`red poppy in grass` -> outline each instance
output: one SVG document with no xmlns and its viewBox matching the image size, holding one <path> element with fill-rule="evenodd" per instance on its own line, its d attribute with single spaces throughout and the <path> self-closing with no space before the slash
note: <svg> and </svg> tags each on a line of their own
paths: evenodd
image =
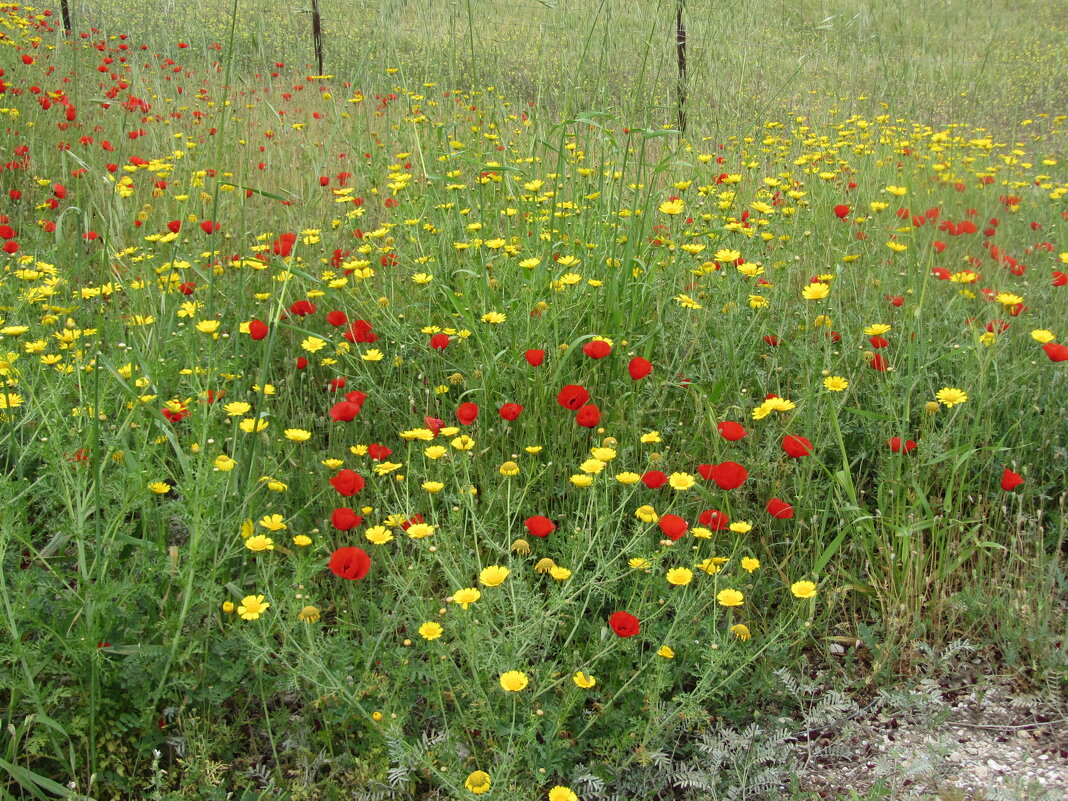
<svg viewBox="0 0 1068 801">
<path fill-rule="evenodd" d="M 296 369 L 301 370 L 305 369 L 308 365 L 308 361 L 305 357 L 301 356 L 296 359 Z"/>
<path fill-rule="evenodd" d="M 724 439 L 734 442 L 739 440 L 747 436 L 747 432 L 741 424 L 733 421 L 722 421 L 717 427 L 720 434 Z"/>
<path fill-rule="evenodd" d="M 178 220 L 172 220 L 167 223 L 166 226 L 171 233 L 177 234 L 180 230 L 182 225 L 182 221 Z"/>
<path fill-rule="evenodd" d="M 331 516 L 332 525 L 337 529 L 341 531 L 348 531 L 362 524 L 364 518 L 356 513 L 352 508 L 342 507 L 334 510 Z"/>
<path fill-rule="evenodd" d="M 327 391 L 334 392 L 338 392 L 346 386 L 347 382 L 346 377 L 336 377 L 329 382 L 327 389 Z"/>
<path fill-rule="evenodd" d="M 334 327 L 340 327 L 346 324 L 348 320 L 346 315 L 343 311 L 335 310 L 330 312 L 326 315 L 326 319 L 329 324 Z"/>
<path fill-rule="evenodd" d="M 699 515 L 698 522 L 703 526 L 715 531 L 726 530 L 730 524 L 730 519 L 726 514 L 718 510 L 705 510 Z"/>
<path fill-rule="evenodd" d="M 986 328 L 988 332 L 1001 334 L 1007 332 L 1010 327 L 1010 323 L 1001 319 L 996 319 L 987 323 Z"/>
<path fill-rule="evenodd" d="M 476 420 L 479 412 L 479 408 L 477 404 L 468 402 L 460 405 L 457 411 L 457 420 L 463 425 L 470 425 Z"/>
<path fill-rule="evenodd" d="M 307 316 L 315 313 L 316 309 L 315 304 L 308 300 L 299 300 L 290 305 L 290 313 L 297 316 Z"/>
<path fill-rule="evenodd" d="M 946 246 L 944 242 L 938 241 L 933 242 L 933 247 L 936 253 L 942 253 Z"/>
<path fill-rule="evenodd" d="M 644 472 L 641 477 L 641 481 L 650 489 L 657 489 L 663 486 L 668 481 L 668 477 L 664 472 L 657 470 L 653 470 Z"/>
<path fill-rule="evenodd" d="M 610 615 L 608 622 L 613 631 L 617 636 L 626 638 L 636 635 L 640 632 L 640 622 L 638 618 L 624 611 L 618 611 Z"/>
<path fill-rule="evenodd" d="M 351 580 L 359 580 L 366 576 L 371 566 L 371 560 L 368 554 L 360 548 L 351 546 L 339 548 L 333 552 L 329 561 L 329 570 L 339 577 Z"/>
<path fill-rule="evenodd" d="M 289 257 L 297 238 L 296 233 L 284 233 L 278 239 L 274 240 L 272 247 L 272 252 L 277 255 L 283 258 Z"/>
<path fill-rule="evenodd" d="M 432 349 L 443 350 L 449 345 L 449 336 L 442 333 L 434 334 L 430 339 L 430 346 Z"/>
<path fill-rule="evenodd" d="M 1010 492 L 1020 485 L 1024 483 L 1023 477 L 1016 473 L 1006 468 L 1003 473 L 1001 481 L 1001 487 L 1005 492 Z"/>
<path fill-rule="evenodd" d="M 810 441 L 806 438 L 794 435 L 786 435 L 783 439 L 782 444 L 782 448 L 789 457 L 797 459 L 811 454 L 813 449 Z"/>
<path fill-rule="evenodd" d="M 873 369 L 879 371 L 886 371 L 888 368 L 888 364 L 885 358 L 880 354 L 874 354 L 869 361 L 869 366 Z"/>
<path fill-rule="evenodd" d="M 423 516 L 418 513 L 407 518 L 401 525 L 402 530 L 407 531 L 411 526 L 425 522 Z"/>
<path fill-rule="evenodd" d="M 368 344 L 372 344 L 378 340 L 378 335 L 373 333 L 371 324 L 364 320 L 357 320 L 352 322 L 348 331 L 343 335 L 346 340 L 355 344 L 363 343 Z"/>
<path fill-rule="evenodd" d="M 201 223 L 201 229 L 207 234 L 213 234 L 219 231 L 221 227 L 219 223 L 206 220 Z"/>
<path fill-rule="evenodd" d="M 950 280 L 951 275 L 950 271 L 944 268 L 937 267 L 932 269 L 932 275 L 933 275 L 940 280 Z"/>
<path fill-rule="evenodd" d="M 537 515 L 526 518 L 524 524 L 530 534 L 536 537 L 545 538 L 556 529 L 556 525 L 548 518 L 540 515 Z"/>
<path fill-rule="evenodd" d="M 532 366 L 539 366 L 543 363 L 545 356 L 545 351 L 541 349 L 530 349 L 525 352 L 524 357 L 527 362 Z"/>
<path fill-rule="evenodd" d="M 519 417 L 522 412 L 524 407 L 522 405 L 515 403 L 504 403 L 499 410 L 499 416 L 503 419 L 509 421 L 514 421 Z"/>
<path fill-rule="evenodd" d="M 365 482 L 364 478 L 354 471 L 346 468 L 339 471 L 337 475 L 330 479 L 330 483 L 338 493 L 345 497 L 350 497 L 361 491 L 365 487 Z"/>
<path fill-rule="evenodd" d="M 1054 362 L 1061 362 L 1068 361 L 1068 347 L 1062 344 L 1050 342 L 1041 346 L 1050 360 Z"/>
<path fill-rule="evenodd" d="M 763 337 L 764 342 L 770 346 L 776 347 L 782 344 L 782 340 L 776 335 L 770 334 Z"/>
<path fill-rule="evenodd" d="M 641 357 L 635 357 L 628 363 L 628 372 L 633 380 L 639 380 L 649 375 L 653 369 L 652 364 L 647 360 Z"/>
<path fill-rule="evenodd" d="M 767 502 L 766 509 L 771 516 L 777 519 L 790 519 L 794 517 L 794 510 L 792 506 L 778 498 L 773 498 Z"/>
<path fill-rule="evenodd" d="M 878 336 L 872 336 L 869 341 L 873 348 L 880 349 L 888 347 L 889 343 L 884 337 Z"/>
<path fill-rule="evenodd" d="M 917 443 L 912 440 L 908 440 L 902 441 L 901 437 L 893 437 L 887 440 L 887 444 L 894 453 L 904 452 L 908 454 L 917 447 Z"/>
<path fill-rule="evenodd" d="M 658 525 L 665 536 L 673 541 L 677 541 L 685 535 L 688 529 L 688 523 L 682 518 L 673 514 L 665 514 L 659 518 Z"/>
<path fill-rule="evenodd" d="M 835 215 L 840 219 L 846 218 L 849 214 L 851 210 L 849 206 L 844 204 L 836 204 L 833 210 Z"/>
<path fill-rule="evenodd" d="M 901 307 L 904 303 L 904 296 L 888 296 L 886 298 L 891 305 L 895 307 Z"/>
<path fill-rule="evenodd" d="M 373 461 L 382 461 L 388 458 L 392 453 L 391 449 L 383 445 L 375 443 L 368 446 L 367 454 Z"/>
<path fill-rule="evenodd" d="M 601 417 L 601 413 L 598 407 L 594 404 L 588 404 L 581 407 L 576 414 L 576 422 L 580 427 L 593 428 L 599 424 Z"/>
<path fill-rule="evenodd" d="M 1052 279 L 1052 285 L 1055 287 L 1060 287 L 1068 285 L 1068 273 L 1060 271 L 1054 271 Z"/>
<path fill-rule="evenodd" d="M 431 430 L 432 434 L 436 437 L 445 424 L 443 420 L 425 415 L 424 420 L 424 426 Z"/>
<path fill-rule="evenodd" d="M 361 407 L 368 397 L 367 394 L 359 390 L 353 390 L 346 394 L 345 399 L 349 402 L 354 403 Z"/>
<path fill-rule="evenodd" d="M 333 406 L 330 411 L 330 416 L 334 421 L 343 422 L 351 422 L 359 413 L 361 408 L 360 405 L 349 401 L 341 401 Z"/>
<path fill-rule="evenodd" d="M 269 334 L 269 327 L 263 322 L 257 319 L 255 319 L 249 322 L 249 334 L 252 340 L 262 340 Z"/>
<path fill-rule="evenodd" d="M 739 487 L 747 480 L 749 474 L 746 468 L 740 464 L 732 461 L 728 461 L 712 466 L 707 478 L 713 481 L 721 490 L 730 491 Z"/>
<path fill-rule="evenodd" d="M 592 340 L 584 345 L 582 349 L 585 354 L 592 359 L 603 359 L 611 353 L 611 346 L 606 342 L 602 340 Z"/>
<path fill-rule="evenodd" d="M 560 405 L 573 411 L 576 411 L 586 404 L 589 399 L 589 393 L 583 386 L 570 384 L 564 386 L 558 394 L 557 401 Z"/>
<path fill-rule="evenodd" d="M 9 240 L 4 243 L 1 249 L 7 254 L 12 255 L 18 252 L 20 248 L 20 246 L 18 242 L 14 240 Z"/>
</svg>

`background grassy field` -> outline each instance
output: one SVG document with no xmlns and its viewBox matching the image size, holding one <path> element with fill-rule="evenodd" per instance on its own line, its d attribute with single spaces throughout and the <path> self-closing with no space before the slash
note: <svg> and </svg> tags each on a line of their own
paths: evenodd
<svg viewBox="0 0 1068 801">
<path fill-rule="evenodd" d="M 1065 573 L 1068 384 L 1059 346 L 1068 334 L 1065 13 L 1048 2 L 969 8 L 953 3 L 688 4 L 688 132 L 675 126 L 674 4 L 478 3 L 324 4 L 326 76 L 313 76 L 308 9 L 265 4 L 76 4 L 72 40 L 16 8 L 4 14 L 3 240 L 2 343 L 0 650 L 1 792 L 10 797 L 305 798 L 699 799 L 798 794 L 796 742 L 875 705 L 878 692 L 948 668 L 938 655 L 968 648 L 1022 694 L 1058 698 L 1066 685 Z M 597 419 L 584 426 L 557 398 L 565 384 L 588 388 Z M 370 573 L 346 576 L 331 554 L 358 546 L 370 553 Z M 623 637 L 609 616 L 624 610 L 640 619 L 641 633 Z M 744 464 L 749 478 L 733 489 L 711 467 Z M 350 421 L 341 399 L 356 389 L 368 396 Z M 338 494 L 350 469 L 367 482 L 356 494 Z M 739 441 L 723 433 L 728 420 L 749 430 Z M 482 594 L 462 609 L 464 587 Z"/>
</svg>

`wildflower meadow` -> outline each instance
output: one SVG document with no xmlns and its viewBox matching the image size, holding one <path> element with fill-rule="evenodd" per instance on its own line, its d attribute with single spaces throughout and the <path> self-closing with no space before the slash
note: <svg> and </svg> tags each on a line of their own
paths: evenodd
<svg viewBox="0 0 1068 801">
<path fill-rule="evenodd" d="M 0 798 L 113 799 L 809 799 L 788 746 L 851 715 L 811 712 L 832 693 L 864 703 L 926 669 L 929 649 L 960 641 L 1022 691 L 1061 696 L 1068 684 L 1064 567 L 1068 462 L 1068 30 L 1053 3 L 964 9 L 947 2 L 708 6 L 695 3 L 341 3 L 321 8 L 325 65 L 317 69 L 309 10 L 210 0 L 190 6 L 109 1 L 59 6 L 0 5 L 0 712 Z"/>
</svg>

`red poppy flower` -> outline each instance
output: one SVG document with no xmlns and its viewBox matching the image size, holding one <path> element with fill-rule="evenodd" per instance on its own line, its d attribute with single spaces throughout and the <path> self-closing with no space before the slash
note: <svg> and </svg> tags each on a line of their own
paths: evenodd
<svg viewBox="0 0 1068 801">
<path fill-rule="evenodd" d="M 869 366 L 873 369 L 879 371 L 886 371 L 888 367 L 888 364 L 886 360 L 882 355 L 877 353 L 873 355 L 869 361 Z"/>
<path fill-rule="evenodd" d="M 783 439 L 782 444 L 782 448 L 789 457 L 797 459 L 812 454 L 812 443 L 807 439 L 803 437 L 792 435 L 786 435 Z"/>
<path fill-rule="evenodd" d="M 347 383 L 346 377 L 336 377 L 328 383 L 327 391 L 332 392 L 337 392 L 345 387 Z"/>
<path fill-rule="evenodd" d="M 933 275 L 940 280 L 949 280 L 951 276 L 950 271 L 944 268 L 937 267 L 932 269 L 932 275 Z"/>
<path fill-rule="evenodd" d="M 383 445 L 375 443 L 368 446 L 367 454 L 373 461 L 382 461 L 388 458 L 392 453 L 391 449 Z"/>
<path fill-rule="evenodd" d="M 775 347 L 779 346 L 783 341 L 776 335 L 770 334 L 763 337 L 764 342 L 770 346 Z"/>
<path fill-rule="evenodd" d="M 617 611 L 609 617 L 609 624 L 615 634 L 620 637 L 630 637 L 636 635 L 640 632 L 640 622 L 638 618 L 624 611 Z"/>
<path fill-rule="evenodd" d="M 717 428 L 721 436 L 728 441 L 737 441 L 747 436 L 747 432 L 741 424 L 733 421 L 725 421 L 718 424 Z"/>
<path fill-rule="evenodd" d="M 698 522 L 703 526 L 715 531 L 726 530 L 730 524 L 730 519 L 726 514 L 718 510 L 705 510 L 699 515 Z"/>
<path fill-rule="evenodd" d="M 439 333 L 432 336 L 430 340 L 430 346 L 432 349 L 443 350 L 449 345 L 449 336 L 443 333 Z"/>
<path fill-rule="evenodd" d="M 777 498 L 773 498 L 767 502 L 766 508 L 768 513 L 773 517 L 777 519 L 790 519 L 794 517 L 794 510 L 791 505 Z"/>
<path fill-rule="evenodd" d="M 423 516 L 417 513 L 408 518 L 403 522 L 401 523 L 401 527 L 405 532 L 413 525 L 425 522 Z"/>
<path fill-rule="evenodd" d="M 345 497 L 350 497 L 361 491 L 365 485 L 365 481 L 362 476 L 350 469 L 345 468 L 339 471 L 337 475 L 330 479 L 330 483 L 338 493 Z"/>
<path fill-rule="evenodd" d="M 729 491 L 739 487 L 748 479 L 748 470 L 742 465 L 732 461 L 728 461 L 715 465 L 699 465 L 699 473 L 707 480 L 711 480 L 722 490 Z"/>
<path fill-rule="evenodd" d="M 641 480 L 649 489 L 657 489 L 663 486 L 668 481 L 668 477 L 663 471 L 653 470 L 642 473 Z"/>
<path fill-rule="evenodd" d="M 1050 360 L 1054 362 L 1059 362 L 1068 361 L 1068 347 L 1062 344 L 1050 342 L 1043 345 L 1042 348 Z"/>
<path fill-rule="evenodd" d="M 346 324 L 348 321 L 347 315 L 342 311 L 337 310 L 329 312 L 326 316 L 326 319 L 329 324 L 334 327 L 340 327 Z"/>
<path fill-rule="evenodd" d="M 844 204 L 838 204 L 833 208 L 834 213 L 839 219 L 843 219 L 847 217 L 851 210 L 849 206 Z"/>
<path fill-rule="evenodd" d="M 355 344 L 371 344 L 378 341 L 378 335 L 373 333 L 371 324 L 364 320 L 357 320 L 352 322 L 348 331 L 343 335 L 346 340 Z"/>
<path fill-rule="evenodd" d="M 301 370 L 305 369 L 308 365 L 308 361 L 305 357 L 301 356 L 296 359 L 296 369 Z"/>
<path fill-rule="evenodd" d="M 359 413 L 361 408 L 360 405 L 349 401 L 343 401 L 336 404 L 331 408 L 330 413 L 331 418 L 335 421 L 342 422 L 351 422 Z"/>
<path fill-rule="evenodd" d="M 499 410 L 499 416 L 503 419 L 509 421 L 515 421 L 519 416 L 523 410 L 523 406 L 516 403 L 504 403 Z"/>
<path fill-rule="evenodd" d="M 635 357 L 628 363 L 628 372 L 633 380 L 639 380 L 647 376 L 651 373 L 653 368 L 651 363 L 647 360 L 641 357 Z"/>
<path fill-rule="evenodd" d="M 912 440 L 907 440 L 903 442 L 900 437 L 893 437 L 886 441 L 892 452 L 897 453 L 904 451 L 906 454 L 909 453 L 917 447 L 917 443 Z"/>
<path fill-rule="evenodd" d="M 368 397 L 367 394 L 359 390 L 354 390 L 346 394 L 345 400 L 351 403 L 354 403 L 361 407 Z"/>
<path fill-rule="evenodd" d="M 665 536 L 673 541 L 677 541 L 683 537 L 688 529 L 688 523 L 682 518 L 673 514 L 665 514 L 659 519 L 658 524 L 661 530 Z"/>
<path fill-rule="evenodd" d="M 307 316 L 315 313 L 316 309 L 315 304 L 308 300 L 301 300 L 293 303 L 290 307 L 289 312 L 297 316 Z"/>
<path fill-rule="evenodd" d="M 218 232 L 221 227 L 219 223 L 206 220 L 200 224 L 201 229 L 208 235 Z"/>
<path fill-rule="evenodd" d="M 540 515 L 536 515 L 527 518 L 524 522 L 525 527 L 532 536 L 542 538 L 546 537 L 556 529 L 556 525 L 548 518 Z"/>
<path fill-rule="evenodd" d="M 269 334 L 269 327 L 263 322 L 257 319 L 255 319 L 249 322 L 249 334 L 252 340 L 262 340 Z"/>
<path fill-rule="evenodd" d="M 371 566 L 370 556 L 360 548 L 351 546 L 339 548 L 333 552 L 329 561 L 329 570 L 339 577 L 351 580 L 359 580 L 366 576 Z"/>
<path fill-rule="evenodd" d="M 1060 271 L 1054 271 L 1052 281 L 1052 285 L 1055 287 L 1060 287 L 1068 285 L 1068 273 Z"/>
<path fill-rule="evenodd" d="M 362 524 L 363 520 L 362 516 L 356 514 L 352 508 L 342 507 L 334 510 L 331 516 L 332 525 L 337 529 L 341 531 L 348 531 Z"/>
<path fill-rule="evenodd" d="M 424 416 L 424 427 L 429 428 L 435 437 L 444 426 L 444 421 L 440 419 L 428 416 Z"/>
<path fill-rule="evenodd" d="M 598 407 L 594 404 L 588 404 L 581 407 L 576 414 L 576 423 L 580 426 L 588 428 L 593 428 L 599 424 L 601 417 L 601 413 Z"/>
<path fill-rule="evenodd" d="M 580 409 L 589 399 L 589 393 L 583 386 L 570 384 L 564 386 L 558 394 L 557 401 L 560 405 L 573 411 Z"/>
<path fill-rule="evenodd" d="M 582 349 L 585 354 L 592 359 L 603 359 L 611 353 L 611 346 L 606 342 L 602 340 L 592 340 L 584 345 Z"/>
<path fill-rule="evenodd" d="M 457 418 L 462 425 L 469 425 L 476 420 L 479 412 L 479 407 L 474 403 L 467 402 L 460 405 L 457 411 Z"/>
<path fill-rule="evenodd" d="M 543 363 L 545 356 L 545 351 L 540 349 L 530 349 L 525 352 L 524 357 L 527 362 L 532 366 L 539 366 Z"/>
<path fill-rule="evenodd" d="M 1010 492 L 1020 485 L 1024 483 L 1024 479 L 1018 474 L 1006 468 L 1003 473 L 1001 481 L 1001 487 L 1005 492 Z"/>
<path fill-rule="evenodd" d="M 873 348 L 879 349 L 887 347 L 889 344 L 888 340 L 880 336 L 872 336 L 869 341 Z"/>
</svg>

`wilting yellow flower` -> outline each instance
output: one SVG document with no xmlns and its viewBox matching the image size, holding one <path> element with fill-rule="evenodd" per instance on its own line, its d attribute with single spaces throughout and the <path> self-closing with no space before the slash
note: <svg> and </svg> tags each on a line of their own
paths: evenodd
<svg viewBox="0 0 1068 801">
<path fill-rule="evenodd" d="M 288 440 L 299 443 L 307 441 L 311 436 L 311 432 L 301 429 L 291 428 L 286 430 L 285 428 L 284 435 Z"/>
<path fill-rule="evenodd" d="M 305 623 L 315 623 L 320 619 L 321 613 L 318 607 L 311 605 L 307 605 L 298 612 L 298 620 Z"/>
<path fill-rule="evenodd" d="M 505 567 L 497 565 L 492 565 L 484 568 L 480 571 L 479 580 L 484 586 L 493 587 L 501 585 L 510 574 L 510 570 Z"/>
<path fill-rule="evenodd" d="M 666 578 L 669 583 L 676 586 L 684 586 L 689 584 L 693 578 L 693 571 L 686 568 L 677 567 L 667 571 Z"/>
<path fill-rule="evenodd" d="M 215 469 L 224 472 L 230 472 L 238 463 L 226 454 L 221 454 L 216 457 L 213 463 Z"/>
<path fill-rule="evenodd" d="M 829 376 L 823 380 L 823 386 L 830 391 L 843 391 L 848 387 L 849 383 L 847 379 L 839 376 Z"/>
<path fill-rule="evenodd" d="M 162 495 L 169 493 L 172 488 L 172 486 L 165 482 L 161 481 L 154 481 L 147 485 L 149 490 L 156 494 Z"/>
<path fill-rule="evenodd" d="M 644 505 L 635 510 L 635 516 L 644 523 L 654 523 L 659 520 L 659 516 L 651 505 Z"/>
<path fill-rule="evenodd" d="M 732 589 L 724 589 L 718 593 L 716 597 L 719 604 L 726 607 L 736 607 L 741 606 L 744 602 L 744 595 L 739 591 Z"/>
<path fill-rule="evenodd" d="M 459 604 L 461 608 L 466 610 L 470 604 L 474 603 L 481 598 L 481 592 L 474 588 L 464 588 L 453 593 L 453 602 Z"/>
<path fill-rule="evenodd" d="M 265 595 L 250 595 L 244 597 L 237 608 L 237 612 L 242 619 L 249 621 L 258 619 L 270 605 L 270 603 L 265 602 Z"/>
<path fill-rule="evenodd" d="M 751 639 L 751 633 L 749 628 L 743 624 L 735 624 L 729 628 L 729 632 L 735 636 L 735 637 L 743 642 Z"/>
<path fill-rule="evenodd" d="M 442 636 L 443 632 L 443 628 L 438 622 L 429 621 L 422 624 L 418 629 L 420 636 L 429 641 L 436 639 Z"/>
<path fill-rule="evenodd" d="M 507 461 L 502 463 L 499 469 L 499 474 L 510 477 L 518 475 L 520 471 L 519 465 L 513 461 Z"/>
<path fill-rule="evenodd" d="M 522 555 L 529 555 L 531 551 L 529 543 L 524 539 L 520 538 L 512 542 L 510 549 L 513 552 Z"/>
<path fill-rule="evenodd" d="M 492 783 L 490 776 L 485 772 L 480 770 L 476 770 L 467 777 L 464 785 L 466 789 L 476 795 L 486 793 L 491 789 Z"/>
<path fill-rule="evenodd" d="M 552 558 L 545 557 L 536 562 L 534 569 L 540 574 L 544 574 L 550 572 L 557 565 Z"/>
<path fill-rule="evenodd" d="M 266 550 L 274 550 L 274 542 L 270 537 L 261 534 L 248 537 L 245 541 L 245 547 L 250 550 L 256 552 L 260 552 Z"/>
<path fill-rule="evenodd" d="M 579 688 L 588 689 L 594 687 L 596 684 L 596 680 L 593 676 L 578 670 L 573 676 L 573 681 Z"/>
<path fill-rule="evenodd" d="M 813 582 L 805 580 L 796 582 L 791 585 L 791 591 L 794 596 L 801 599 L 807 599 L 815 597 L 817 593 L 817 587 Z"/>
<path fill-rule="evenodd" d="M 951 408 L 955 405 L 966 402 L 969 398 L 964 391 L 957 388 L 946 387 L 936 392 L 936 400 L 947 408 Z"/>
<path fill-rule="evenodd" d="M 527 675 L 520 671 L 508 671 L 502 674 L 499 679 L 500 686 L 507 692 L 520 692 L 528 686 L 529 682 Z"/>
</svg>

